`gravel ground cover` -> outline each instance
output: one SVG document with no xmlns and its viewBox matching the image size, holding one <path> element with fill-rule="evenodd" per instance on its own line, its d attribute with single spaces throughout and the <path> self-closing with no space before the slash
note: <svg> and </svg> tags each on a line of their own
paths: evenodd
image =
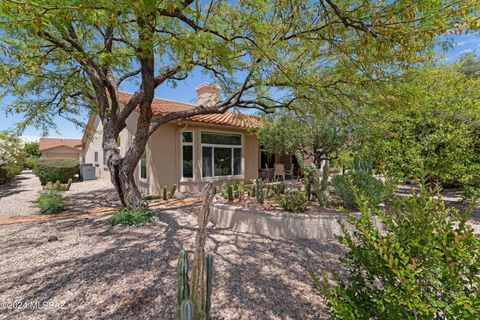
<svg viewBox="0 0 480 320">
<path fill-rule="evenodd" d="M 111 227 L 106 218 L 58 220 L 38 223 L 28 223 L 0 226 L 0 316 L 9 319 L 175 319 L 176 262 L 179 249 L 185 246 L 192 254 L 196 222 L 194 218 L 199 206 L 187 206 L 158 212 L 159 217 L 156 223 L 135 228 L 129 227 Z M 213 319 L 322 319 L 328 318 L 324 302 L 312 286 L 308 272 L 321 270 L 341 272 L 338 258 L 344 250 L 334 242 L 320 242 L 312 240 L 284 240 L 240 233 L 210 225 L 210 232 L 207 242 L 208 250 L 214 253 L 216 270 L 214 282 L 213 305 Z M 45 308 L 8 308 L 8 304 L 16 301 L 34 305 L 46 303 Z"/>
<path fill-rule="evenodd" d="M 38 194 L 42 189 L 39 179 L 30 171 L 26 170 L 16 177 L 12 183 L 4 186 L 0 186 L 0 217 L 39 214 L 40 212 L 35 206 L 34 202 L 38 196 Z M 69 191 L 62 193 L 67 197 L 69 206 L 68 211 L 70 212 L 74 211 L 78 212 L 87 210 L 98 207 L 107 207 L 119 205 L 114 188 L 109 181 L 101 180 L 90 180 L 81 182 L 74 182 Z"/>
</svg>

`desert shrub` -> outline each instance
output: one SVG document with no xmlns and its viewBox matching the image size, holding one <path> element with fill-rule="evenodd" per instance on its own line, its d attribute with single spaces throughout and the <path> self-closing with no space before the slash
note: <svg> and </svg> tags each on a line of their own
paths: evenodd
<svg viewBox="0 0 480 320">
<path fill-rule="evenodd" d="M 324 281 L 320 280 L 315 274 L 311 274 L 316 286 L 327 300 L 335 319 L 478 319 L 480 315 L 480 280 L 479 276 L 480 240 L 474 235 L 472 227 L 466 222 L 474 206 L 474 201 L 466 211 L 461 213 L 455 209 L 448 209 L 439 195 L 439 190 L 431 190 L 421 186 L 420 191 L 407 197 L 393 196 L 389 199 L 391 204 L 386 212 L 379 208 L 372 208 L 371 203 L 363 197 L 358 197 L 361 215 L 357 217 L 346 212 L 348 224 L 354 229 L 353 235 L 342 222 L 343 235 L 337 239 L 349 249 L 342 261 L 348 271 L 348 275 L 342 279 L 335 279 L 335 285 L 324 274 Z M 379 230 L 372 220 L 377 215 L 385 225 L 384 230 Z"/>
<path fill-rule="evenodd" d="M 15 177 L 17 175 L 21 172 L 22 168 L 21 166 L 15 163 L 10 163 L 12 164 L 8 164 L 1 166 L 0 167 L 0 185 L 8 183 L 12 181 Z"/>
<path fill-rule="evenodd" d="M 42 185 L 44 185 L 48 182 L 53 182 L 60 181 L 60 183 L 67 183 L 69 179 L 73 179 L 78 170 L 79 165 L 77 160 L 69 159 L 39 159 L 36 164 L 34 168 L 34 173 L 38 176 L 40 180 Z"/>
<path fill-rule="evenodd" d="M 384 200 L 386 192 L 383 184 L 368 173 L 368 172 L 361 170 L 352 172 L 347 175 L 337 175 L 332 178 L 332 184 L 336 193 L 342 200 L 344 206 L 351 208 L 358 208 L 355 199 L 354 189 L 357 189 L 359 193 L 363 195 L 373 206 L 377 206 Z"/>
<path fill-rule="evenodd" d="M 33 170 L 35 166 L 35 165 L 37 162 L 38 158 L 33 157 L 31 158 L 26 160 L 25 163 L 25 168 L 28 169 Z"/>
<path fill-rule="evenodd" d="M 308 199 L 304 192 L 300 190 L 296 189 L 291 189 L 293 190 L 288 191 L 283 195 L 278 195 L 277 200 L 282 207 L 287 211 L 294 212 L 305 212 L 307 209 Z"/>
<path fill-rule="evenodd" d="M 152 222 L 154 219 L 154 215 L 151 211 L 146 208 L 141 207 L 139 208 L 135 208 L 128 206 L 120 209 L 114 214 L 110 220 L 110 222 L 113 226 L 121 224 L 122 225 L 132 226 L 136 226 L 142 224 Z"/>
<path fill-rule="evenodd" d="M 44 193 L 40 195 L 37 199 L 37 205 L 41 212 L 45 214 L 50 214 L 59 213 L 65 210 L 67 206 L 64 198 L 59 194 L 55 192 L 48 193 Z"/>
</svg>

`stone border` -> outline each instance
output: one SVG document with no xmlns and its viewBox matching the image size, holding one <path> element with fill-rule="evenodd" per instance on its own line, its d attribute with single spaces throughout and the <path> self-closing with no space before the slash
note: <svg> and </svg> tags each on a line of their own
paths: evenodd
<svg viewBox="0 0 480 320">
<path fill-rule="evenodd" d="M 210 221 L 219 227 L 228 228 L 240 232 L 251 233 L 275 238 L 300 239 L 334 240 L 336 235 L 341 235 L 342 233 L 340 226 L 336 219 L 345 219 L 345 216 L 340 212 L 333 213 L 329 212 L 315 215 L 307 214 L 283 213 L 275 215 L 249 208 L 245 208 L 232 205 L 217 203 L 213 203 L 210 215 Z M 378 228 L 382 226 L 377 218 L 375 222 Z"/>
</svg>

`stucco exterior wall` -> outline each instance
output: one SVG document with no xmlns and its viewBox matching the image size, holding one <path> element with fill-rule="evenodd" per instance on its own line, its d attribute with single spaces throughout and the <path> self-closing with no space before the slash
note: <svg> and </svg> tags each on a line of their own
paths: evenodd
<svg viewBox="0 0 480 320">
<path fill-rule="evenodd" d="M 216 184 L 220 184 L 224 181 L 232 179 L 232 177 L 202 178 L 201 137 L 201 131 L 232 133 L 238 133 L 242 135 L 243 176 L 234 178 L 249 181 L 258 177 L 259 142 L 255 135 L 244 130 L 222 126 L 200 125 L 196 123 L 186 123 L 172 122 L 160 127 L 150 138 L 146 146 L 147 168 L 147 179 L 140 179 L 139 164 L 133 174 L 141 194 L 161 194 L 164 185 L 169 189 L 176 183 L 180 191 L 200 191 L 206 181 L 213 180 Z M 85 145 L 84 154 L 84 163 L 94 163 L 94 152 L 99 151 L 99 162 L 97 168 L 97 178 L 111 179 L 109 172 L 103 164 L 102 137 L 102 127 L 99 117 L 93 122 L 94 133 Z M 181 179 L 181 133 L 185 131 L 191 131 L 194 135 L 194 179 Z M 127 127 L 120 133 L 120 153 L 124 156 L 134 139 L 138 116 L 134 111 L 127 120 Z"/>
<path fill-rule="evenodd" d="M 90 137 L 84 145 L 82 161 L 84 163 L 91 163 L 95 167 L 96 177 L 100 179 L 110 180 L 110 174 L 106 165 L 104 162 L 102 144 L 103 126 L 101 122 L 99 117 L 97 116 L 94 121 L 90 131 Z M 98 152 L 98 162 L 95 161 L 95 152 Z"/>
<path fill-rule="evenodd" d="M 71 159 L 80 160 L 81 151 L 70 148 L 59 146 L 60 147 L 53 148 L 46 150 L 41 153 L 41 158 L 52 158 Z"/>
<path fill-rule="evenodd" d="M 235 179 L 240 179 L 248 182 L 258 177 L 258 157 L 259 153 L 258 144 L 258 140 L 254 134 L 249 134 L 244 130 L 240 130 L 232 128 L 186 124 L 180 125 L 174 122 L 161 126 L 150 138 L 147 145 L 147 181 L 140 179 L 138 165 L 135 174 L 135 178 L 141 192 L 145 194 L 161 194 L 164 185 L 169 191 L 173 184 L 177 184 L 180 191 L 189 191 L 196 192 L 200 191 L 205 182 L 209 180 L 213 180 L 215 184 L 221 184 L 223 181 L 233 179 L 232 177 L 202 178 L 201 131 L 232 133 L 238 133 L 242 135 L 243 154 L 242 152 L 244 173 L 241 177 L 235 177 Z M 194 177 L 190 179 L 183 179 L 181 175 L 181 148 L 182 150 L 181 138 L 184 131 L 193 132 L 194 164 Z M 130 139 L 128 143 L 132 143 L 132 139 Z"/>
</svg>

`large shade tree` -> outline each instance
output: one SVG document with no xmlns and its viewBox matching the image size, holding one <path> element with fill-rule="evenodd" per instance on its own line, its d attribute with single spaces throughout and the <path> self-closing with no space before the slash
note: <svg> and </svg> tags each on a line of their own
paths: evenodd
<svg viewBox="0 0 480 320">
<path fill-rule="evenodd" d="M 289 93 L 291 87 L 299 97 L 306 91 L 316 90 L 322 96 L 336 97 L 340 104 L 355 98 L 350 87 L 360 87 L 366 83 L 381 81 L 408 65 L 421 62 L 436 36 L 450 30 L 468 28 L 477 22 L 474 16 L 476 0 L 452 1 L 362 1 L 350 0 L 339 3 L 330 0 L 310 1 L 273 1 L 243 0 L 239 1 L 147 0 L 136 1 L 124 0 L 2 0 L 0 4 L 0 87 L 16 98 L 7 111 L 22 113 L 24 118 L 19 127 L 34 125 L 46 130 L 54 127 L 56 114 L 73 119 L 85 108 L 98 114 L 103 125 L 103 147 L 114 184 L 123 203 L 137 206 L 143 203 L 134 181 L 133 172 L 143 152 L 149 136 L 160 126 L 170 121 L 206 113 L 220 113 L 234 107 L 249 107 L 265 109 L 289 104 L 291 100 L 283 98 L 272 99 L 270 92 L 273 87 L 280 87 L 283 93 Z M 184 80 L 196 70 L 203 70 L 222 86 L 224 94 L 218 102 L 193 109 L 153 118 L 151 104 L 157 87 Z M 139 116 L 134 142 L 123 157 L 117 152 L 116 139 L 126 125 L 125 121 L 136 108 Z M 117 92 L 126 81 L 137 87 L 130 101 L 125 106 L 118 103 Z"/>
<path fill-rule="evenodd" d="M 377 98 L 379 108 L 365 108 L 362 113 L 373 125 L 358 125 L 355 129 L 353 148 L 365 157 L 372 155 L 375 159 L 390 175 L 402 178 L 422 177 L 445 184 L 459 183 L 480 186 L 480 80 L 462 73 L 465 61 L 461 63 L 424 68 L 409 75 L 404 82 L 390 89 L 398 93 L 387 98 L 383 95 Z"/>
<path fill-rule="evenodd" d="M 305 109 L 301 107 L 297 107 L 295 112 L 279 112 L 268 118 L 263 127 L 258 130 L 257 135 L 262 146 L 262 149 L 272 154 L 277 153 L 295 155 L 299 151 L 305 159 L 311 159 L 315 165 L 319 168 L 323 160 L 331 160 L 336 158 L 341 147 L 345 144 L 350 132 L 350 120 L 348 115 L 324 111 L 317 113 L 303 112 L 297 109 Z"/>
</svg>

